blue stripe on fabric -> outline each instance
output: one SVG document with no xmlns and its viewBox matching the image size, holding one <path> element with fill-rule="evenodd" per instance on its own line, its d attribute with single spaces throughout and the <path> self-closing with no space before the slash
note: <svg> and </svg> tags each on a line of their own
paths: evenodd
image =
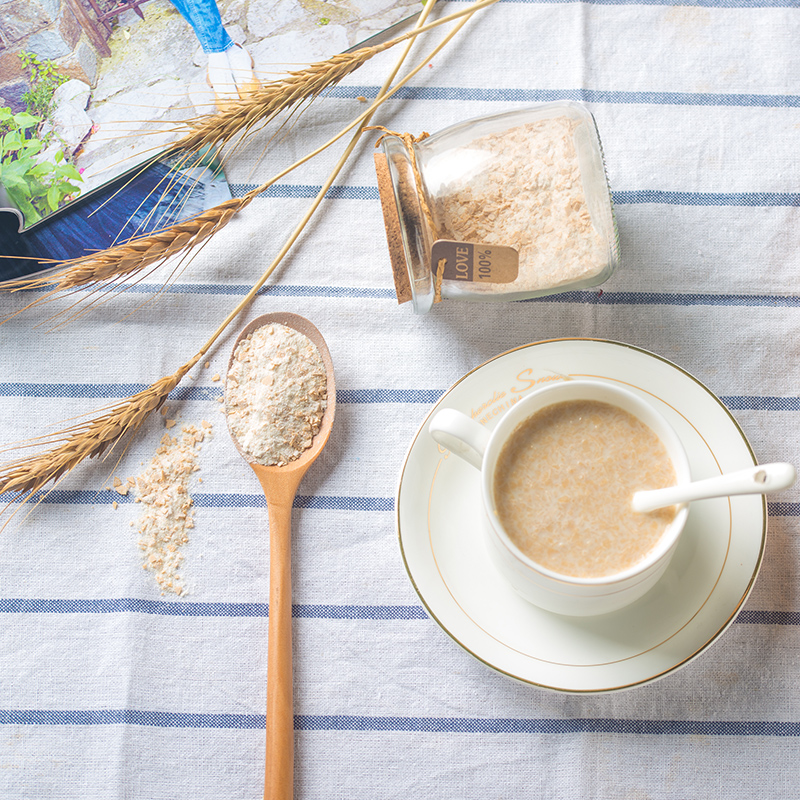
<svg viewBox="0 0 800 800">
<path fill-rule="evenodd" d="M 293 507 L 300 509 L 353 511 L 370 512 L 374 511 L 383 512 L 389 512 L 394 510 L 394 499 L 390 497 L 383 497 L 298 495 L 294 501 Z M 194 506 L 202 508 L 266 508 L 266 501 L 263 494 L 193 494 Z"/>
<path fill-rule="evenodd" d="M 430 404 L 438 401 L 443 395 L 445 390 L 435 389 L 369 389 L 337 390 L 337 403 L 343 398 L 342 402 L 353 404 Z"/>
<path fill-rule="evenodd" d="M 394 510 L 394 498 L 389 497 L 297 495 L 292 506 L 297 509 L 369 512 L 390 512 Z M 83 506 L 88 505 L 109 504 L 116 501 L 119 505 L 134 503 L 133 497 L 129 494 L 121 495 L 114 489 L 91 490 L 55 489 L 43 489 L 30 495 L 28 502 L 37 504 Z M 266 508 L 266 501 L 263 494 L 225 493 L 195 493 L 192 497 L 194 506 L 200 508 Z M 0 495 L 4 500 L 12 502 L 21 495 L 8 492 Z"/>
<path fill-rule="evenodd" d="M 0 387 L 0 396 L 17 396 L 29 398 L 77 398 L 100 399 L 123 399 L 148 389 L 149 384 L 127 383 L 85 384 L 10 382 L 1 382 Z M 222 396 L 222 389 L 215 386 L 186 386 L 177 388 L 170 394 L 170 398 L 184 400 L 202 400 L 215 399 Z"/>
<path fill-rule="evenodd" d="M 295 717 L 295 729 L 305 731 L 375 731 L 443 733 L 520 734 L 578 734 L 589 733 L 657 735 L 754 736 L 793 737 L 800 736 L 800 722 L 717 720 L 657 720 L 596 718 L 556 719 L 502 718 L 498 719 L 435 717 L 374 717 L 343 715 L 328 716 L 300 715 Z"/>
<path fill-rule="evenodd" d="M 769 516 L 774 517 L 795 517 L 800 516 L 800 503 L 794 502 L 787 502 L 773 501 L 767 503 L 767 508 Z"/>
<path fill-rule="evenodd" d="M 260 288 L 256 296 L 324 298 L 329 299 L 373 299 L 396 300 L 396 293 L 388 288 L 319 285 L 321 286 L 304 285 L 278 284 Z M 141 282 L 123 286 L 113 291 L 144 295 L 160 294 L 244 297 L 253 287 L 249 284 L 190 284 L 180 283 L 154 284 Z M 24 289 L 26 293 L 41 294 L 50 290 L 46 287 Z M 89 286 L 75 291 L 91 292 L 96 290 Z"/>
<path fill-rule="evenodd" d="M 292 508 L 310 510 L 372 512 L 393 512 L 395 505 L 394 497 L 297 495 Z M 121 505 L 134 503 L 133 497 L 129 495 L 122 496 L 112 489 L 94 490 L 44 489 L 31 495 L 28 502 L 55 505 L 68 505 L 75 506 L 109 504 L 114 501 Z M 227 493 L 195 493 L 193 497 L 193 506 L 200 508 L 266 508 L 266 501 L 263 494 Z M 795 517 L 800 515 L 800 503 L 786 502 L 768 502 L 769 516 Z M 0 497 L 12 502 L 18 496 L 7 493 Z"/>
<path fill-rule="evenodd" d="M 138 598 L 61 599 L 53 598 L 0 598 L 0 613 L 19 614 L 99 614 L 137 613 L 161 616 L 197 617 L 268 617 L 269 607 L 267 603 L 203 602 L 174 602 L 147 600 Z M 295 604 L 292 608 L 292 617 L 299 619 L 366 620 L 420 620 L 429 618 L 421 606 L 403 605 L 371 605 Z"/>
<path fill-rule="evenodd" d="M 792 626 L 800 625 L 800 612 L 790 611 L 764 611 L 743 609 L 737 616 L 735 622 L 743 624 L 773 625 Z"/>
<path fill-rule="evenodd" d="M 295 715 L 294 728 L 298 731 L 315 732 L 319 731 L 490 734 L 544 734 L 549 735 L 596 734 L 639 735 L 800 737 L 800 722 L 759 720 L 670 720 L 595 718 L 478 718 L 335 715 Z M 265 714 L 205 713 L 187 713 L 122 709 L 68 710 L 4 709 L 0 711 L 0 724 L 27 726 L 87 726 L 132 725 L 143 727 L 258 730 L 265 726 Z"/>
<path fill-rule="evenodd" d="M 612 197 L 615 205 L 628 205 L 653 204 L 698 207 L 737 206 L 744 207 L 800 207 L 800 193 L 778 192 L 696 192 L 643 189 L 642 190 L 612 191 Z M 316 196 L 322 186 L 314 185 L 278 185 L 270 187 L 258 196 L 262 198 L 311 198 Z M 379 199 L 377 187 L 369 186 L 340 186 L 329 189 L 325 196 L 328 199 L 349 199 L 372 200 Z M 256 188 L 257 184 L 234 183 L 230 185 L 233 196 L 240 197 Z"/>
<path fill-rule="evenodd" d="M 124 398 L 144 390 L 147 386 L 143 384 L 116 383 L 112 384 L 45 384 L 14 382 L 0 383 L 0 397 L 55 398 L 66 398 L 117 399 Z M 427 404 L 436 402 L 445 392 L 441 389 L 337 389 L 337 404 Z M 216 400 L 223 396 L 223 390 L 216 386 L 187 386 L 183 392 L 173 391 L 170 396 L 174 399 L 191 400 Z"/>
<path fill-rule="evenodd" d="M 396 293 L 390 289 L 384 288 L 323 285 L 319 286 L 307 285 L 278 284 L 264 287 L 258 291 L 257 296 L 284 297 L 313 297 L 331 299 L 396 299 Z M 142 294 L 163 293 L 193 295 L 203 295 L 244 296 L 252 289 L 252 285 L 244 284 L 173 284 L 163 285 L 139 283 L 124 287 L 124 291 Z"/>
<path fill-rule="evenodd" d="M 5 382 L 0 384 L 0 397 L 120 399 L 148 388 L 143 384 L 114 383 L 104 384 L 82 384 Z M 445 389 L 337 389 L 337 404 L 434 404 L 445 394 Z M 721 397 L 722 402 L 731 410 L 784 411 L 800 411 L 800 396 L 758 396 L 732 395 Z M 176 399 L 195 400 L 215 400 L 222 396 L 223 390 L 217 387 L 190 386 L 181 398 L 175 398 L 175 392 L 171 396 Z"/>
<path fill-rule="evenodd" d="M 743 396 L 736 395 L 732 396 L 722 396 L 721 399 L 730 410 L 786 411 L 796 411 L 800 410 L 800 398 L 795 396 L 782 397 L 770 396 Z"/>
<path fill-rule="evenodd" d="M 177 713 L 123 709 L 71 710 L 10 709 L 12 710 L 0 710 L 0 725 L 52 726 L 87 726 L 132 725 L 147 727 L 177 728 L 258 729 L 265 727 L 265 715 L 189 713 Z"/>
<path fill-rule="evenodd" d="M 520 301 L 524 303 L 610 305 L 620 306 L 625 305 L 639 306 L 644 305 L 657 305 L 677 307 L 707 306 L 716 307 L 782 307 L 795 308 L 800 307 L 800 295 L 758 295 L 754 294 L 726 295 L 703 293 L 628 292 L 607 292 L 601 289 L 592 291 L 571 291 Z"/>
<path fill-rule="evenodd" d="M 638 190 L 636 191 L 616 191 L 612 193 L 615 204 L 620 205 L 651 204 L 711 207 L 716 206 L 766 207 L 783 206 L 800 207 L 800 193 L 762 192 L 719 193 L 715 192 L 686 192 L 651 190 Z"/>
<path fill-rule="evenodd" d="M 670 105 L 694 107 L 730 107 L 795 108 L 800 107 L 800 95 L 786 95 L 739 93 L 718 93 L 596 90 L 584 88 L 570 89 L 481 88 L 475 87 L 424 86 L 403 86 L 393 97 L 397 99 L 423 101 L 450 101 L 496 103 L 538 103 L 566 99 L 593 104 L 656 105 Z M 362 96 L 372 100 L 377 94 L 377 86 L 335 86 L 327 90 L 327 96 L 348 99 L 353 99 Z"/>
<path fill-rule="evenodd" d="M 267 618 L 269 614 L 269 603 L 249 602 L 175 602 L 125 597 L 121 598 L 0 598 L 0 613 L 13 614 L 92 614 L 99 615 L 129 613 L 145 614 L 157 616 L 238 618 L 243 617 Z M 330 604 L 293 604 L 292 616 L 297 619 L 404 621 L 428 620 L 428 615 L 422 606 L 391 604 L 384 605 Z M 744 609 L 738 615 L 734 622 L 743 624 L 800 626 L 800 611 L 761 611 Z"/>
<path fill-rule="evenodd" d="M 605 305 L 662 305 L 678 307 L 695 306 L 728 307 L 777 307 L 795 308 L 800 307 L 800 295 L 717 294 L 705 293 L 686 293 L 607 291 L 602 289 L 570 291 L 519 301 L 523 303 Z M 295 285 L 280 285 L 260 290 L 259 295 L 290 297 L 315 297 L 331 299 L 369 299 L 396 300 L 396 296 L 392 289 Z M 223 295 L 244 296 L 251 287 L 247 285 L 201 284 L 174 284 L 170 285 L 139 283 L 123 290 L 139 294 L 151 295 L 160 294 Z M 30 290 L 36 294 L 42 290 Z M 179 388 L 177 392 L 186 390 Z"/>
<path fill-rule="evenodd" d="M 305 199 L 315 197 L 321 189 L 321 185 L 303 184 L 277 184 L 269 187 L 256 197 L 268 198 L 289 199 L 301 198 Z M 325 199 L 343 199 L 376 200 L 380 198 L 377 186 L 332 186 L 325 194 Z M 233 197 L 241 197 L 256 188 L 259 184 L 252 183 L 230 183 L 229 187 Z"/>
</svg>

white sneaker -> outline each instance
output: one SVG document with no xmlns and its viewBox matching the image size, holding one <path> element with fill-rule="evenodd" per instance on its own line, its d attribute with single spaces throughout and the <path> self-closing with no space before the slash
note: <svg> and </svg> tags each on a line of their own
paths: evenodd
<svg viewBox="0 0 800 800">
<path fill-rule="evenodd" d="M 214 92 L 217 109 L 222 110 L 233 101 L 239 101 L 239 96 L 235 78 L 228 62 L 227 53 L 208 53 L 207 82 Z"/>
<path fill-rule="evenodd" d="M 263 88 L 253 69 L 254 61 L 249 52 L 240 44 L 235 44 L 226 51 L 227 61 L 235 82 L 239 97 L 243 99 L 249 94 Z"/>
</svg>

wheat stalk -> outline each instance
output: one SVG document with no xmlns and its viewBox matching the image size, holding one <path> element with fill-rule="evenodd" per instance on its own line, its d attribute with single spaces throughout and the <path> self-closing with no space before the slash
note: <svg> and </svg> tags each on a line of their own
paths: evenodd
<svg viewBox="0 0 800 800">
<path fill-rule="evenodd" d="M 150 414 L 161 406 L 169 394 L 196 363 L 201 355 L 197 355 L 172 374 L 162 378 L 144 390 L 127 398 L 98 417 L 37 441 L 58 445 L 46 452 L 8 464 L 0 478 L 0 493 L 16 492 L 28 495 L 37 491 L 48 483 L 67 474 L 85 459 L 100 456 L 115 445 L 122 437 L 137 430 Z"/>
<path fill-rule="evenodd" d="M 356 127 L 358 130 L 306 214 L 268 268 L 195 355 L 174 373 L 157 381 L 146 389 L 124 400 L 99 417 L 41 440 L 56 445 L 48 451 L 6 465 L 0 476 L 0 492 L 20 492 L 28 497 L 52 480 L 56 480 L 70 471 L 85 459 L 99 456 L 117 443 L 121 437 L 139 428 L 148 416 L 162 405 L 168 395 L 189 371 L 211 348 L 226 329 L 250 303 L 281 262 L 299 236 L 351 153 L 375 109 L 418 73 L 456 34 L 472 15 L 465 15 L 461 23 L 408 74 L 389 91 L 388 86 L 399 68 L 399 63 L 370 108 L 362 114 L 335 137 L 299 162 L 303 163 Z M 240 199 L 247 202 L 288 171 L 284 169 L 284 173 Z M 486 0 L 480 6 L 490 3 Z"/>
</svg>

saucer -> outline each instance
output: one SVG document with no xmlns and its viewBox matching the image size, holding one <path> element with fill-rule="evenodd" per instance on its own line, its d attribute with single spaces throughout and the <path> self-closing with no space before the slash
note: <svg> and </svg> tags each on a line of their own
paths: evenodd
<svg viewBox="0 0 800 800">
<path fill-rule="evenodd" d="M 649 683 L 682 667 L 706 649 L 727 629 L 753 587 L 763 556 L 767 524 L 766 501 L 760 494 L 693 502 L 676 554 L 663 577 L 651 591 L 631 606 L 606 615 L 580 618 L 557 615 L 535 607 L 516 594 L 490 563 L 483 535 L 479 472 L 438 445 L 427 432 L 431 415 L 441 407 L 456 408 L 492 429 L 504 412 L 525 394 L 552 381 L 587 377 L 616 383 L 647 398 L 671 422 L 685 446 L 695 481 L 757 464 L 742 430 L 720 400 L 693 376 L 663 358 L 628 344 L 594 339 L 560 339 L 529 344 L 500 355 L 467 374 L 443 395 L 414 437 L 401 472 L 396 504 L 399 541 L 407 572 L 428 613 L 458 645 L 496 671 L 528 684 L 557 691 L 579 693 L 609 692 Z"/>
</svg>

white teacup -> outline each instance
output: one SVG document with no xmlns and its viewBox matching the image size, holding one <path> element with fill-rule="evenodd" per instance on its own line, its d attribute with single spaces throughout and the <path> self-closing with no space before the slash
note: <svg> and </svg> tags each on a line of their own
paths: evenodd
<svg viewBox="0 0 800 800">
<path fill-rule="evenodd" d="M 553 404 L 578 400 L 597 401 L 615 406 L 633 415 L 653 431 L 664 446 L 672 464 L 678 484 L 687 483 L 691 480 L 687 455 L 679 438 L 670 424 L 647 400 L 614 384 L 593 380 L 567 380 L 538 389 L 517 402 L 502 418 L 492 432 L 455 409 L 440 409 L 429 422 L 429 431 L 437 442 L 481 471 L 482 502 L 485 513 L 490 555 L 501 573 L 518 593 L 533 604 L 556 613 L 575 616 L 590 616 L 612 612 L 632 603 L 651 589 L 665 571 L 676 548 L 688 514 L 688 505 L 680 506 L 653 547 L 636 563 L 613 574 L 600 577 L 576 577 L 559 573 L 537 563 L 520 550 L 505 530 L 498 517 L 494 496 L 494 481 L 498 458 L 504 446 L 513 436 L 521 424 L 541 410 Z"/>
</svg>

